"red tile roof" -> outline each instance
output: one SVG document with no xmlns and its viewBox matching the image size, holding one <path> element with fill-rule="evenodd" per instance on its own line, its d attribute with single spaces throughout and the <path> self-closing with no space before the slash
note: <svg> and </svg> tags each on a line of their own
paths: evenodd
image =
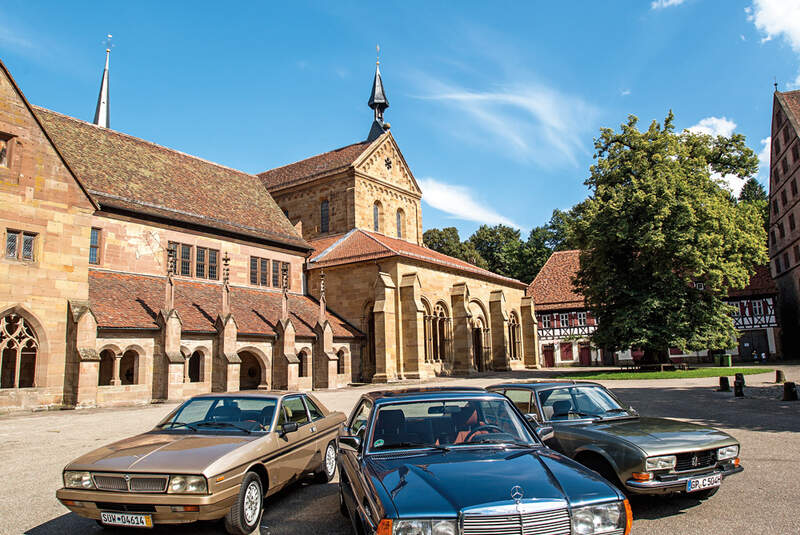
<svg viewBox="0 0 800 535">
<path fill-rule="evenodd" d="M 56 145 L 91 195 L 103 207 L 122 209 L 223 230 L 307 250 L 308 245 L 287 219 L 261 183 L 258 177 L 148 142 L 122 133 L 107 129 L 39 107 L 34 107 L 35 112 Z"/>
<path fill-rule="evenodd" d="M 365 141 L 356 143 L 299 161 L 263 172 L 258 175 L 268 190 L 278 189 L 285 186 L 303 183 L 323 175 L 347 168 L 351 165 L 371 146 L 372 142 Z"/>
<path fill-rule="evenodd" d="M 312 241 L 311 245 L 316 250 L 310 258 L 309 270 L 335 265 L 339 265 L 387 257 L 400 256 L 438 265 L 519 287 L 525 288 L 525 284 L 515 279 L 499 275 L 466 262 L 443 254 L 423 246 L 400 239 L 361 229 L 355 229 L 346 234 L 339 236 L 335 239 L 328 237 Z"/>
<path fill-rule="evenodd" d="M 748 285 L 744 288 L 740 290 L 731 290 L 728 295 L 731 298 L 756 296 L 773 295 L 778 293 L 777 287 L 771 275 L 770 270 L 768 265 L 757 266 L 755 274 L 751 277 Z"/>
<path fill-rule="evenodd" d="M 536 310 L 541 311 L 563 309 L 575 309 L 586 308 L 583 296 L 575 291 L 572 282 L 580 266 L 580 250 L 556 251 L 550 257 L 535 278 L 528 287 L 527 295 L 532 296 Z"/>
<path fill-rule="evenodd" d="M 91 308 L 101 328 L 126 328 L 153 329 L 157 328 L 156 318 L 164 303 L 166 278 L 162 277 L 89 270 L 89 297 Z M 215 330 L 214 324 L 222 306 L 222 284 L 175 279 L 175 305 L 183 323 L 183 330 L 190 331 L 210 332 Z M 253 288 L 231 287 L 231 311 L 237 324 L 239 333 L 273 335 L 281 312 L 281 293 Z M 298 336 L 313 336 L 313 328 L 316 323 L 319 306 L 311 297 L 289 294 L 289 310 Z M 336 337 L 359 337 L 362 333 L 329 311 L 328 318 Z"/>
<path fill-rule="evenodd" d="M 783 101 L 785 110 L 790 117 L 794 119 L 794 123 L 796 128 L 800 127 L 800 90 L 778 93 L 779 99 Z"/>
</svg>

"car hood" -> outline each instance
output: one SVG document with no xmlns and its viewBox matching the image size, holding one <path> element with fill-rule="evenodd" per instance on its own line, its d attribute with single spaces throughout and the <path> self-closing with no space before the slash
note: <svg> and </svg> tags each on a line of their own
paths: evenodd
<svg viewBox="0 0 800 535">
<path fill-rule="evenodd" d="M 102 447 L 80 457 L 68 465 L 67 469 L 99 471 L 122 471 L 156 473 L 201 473 L 216 460 L 252 442 L 255 437 L 244 436 L 185 434 L 150 432 L 131 437 Z"/>
<path fill-rule="evenodd" d="M 735 439 L 726 433 L 710 427 L 671 419 L 642 417 L 636 418 L 614 419 L 588 424 L 584 427 L 592 432 L 600 433 L 627 441 L 639 447 L 649 455 L 675 453 L 683 451 L 719 447 L 723 445 L 736 443 Z"/>
<path fill-rule="evenodd" d="M 549 449 L 537 448 L 532 450 L 471 448 L 412 455 L 370 457 L 366 462 L 368 471 L 385 489 L 399 517 L 456 516 L 462 509 L 486 504 L 513 503 L 511 492 L 513 487 L 520 486 L 524 494 L 523 501 L 553 501 L 556 505 L 597 503 L 620 499 L 616 490 L 598 476 L 565 457 Z"/>
</svg>

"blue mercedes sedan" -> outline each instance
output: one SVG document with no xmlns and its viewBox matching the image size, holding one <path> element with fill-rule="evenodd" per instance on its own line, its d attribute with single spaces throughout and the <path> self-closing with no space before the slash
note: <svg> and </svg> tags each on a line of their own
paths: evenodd
<svg viewBox="0 0 800 535">
<path fill-rule="evenodd" d="M 597 535 L 601 534 L 626 535 L 630 532 L 632 517 L 629 504 L 622 493 L 597 474 L 545 446 L 514 405 L 504 395 L 471 388 L 418 389 L 369 392 L 361 397 L 338 437 L 337 460 L 340 471 L 340 509 L 349 518 L 357 535 L 475 535 L 482 534 Z M 540 427 L 538 433 L 544 436 L 550 431 Z"/>
</svg>

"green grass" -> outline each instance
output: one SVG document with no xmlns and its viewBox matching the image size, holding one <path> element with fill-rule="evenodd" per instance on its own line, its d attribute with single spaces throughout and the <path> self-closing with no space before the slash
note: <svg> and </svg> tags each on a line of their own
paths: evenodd
<svg viewBox="0 0 800 535">
<path fill-rule="evenodd" d="M 568 372 L 560 373 L 559 378 L 581 380 L 641 380 L 664 379 L 695 378 L 728 376 L 732 376 L 739 372 L 747 375 L 774 372 L 772 368 L 750 367 L 702 367 L 685 371 L 678 370 L 661 372 L 657 371 L 636 372 L 630 371 Z"/>
</svg>

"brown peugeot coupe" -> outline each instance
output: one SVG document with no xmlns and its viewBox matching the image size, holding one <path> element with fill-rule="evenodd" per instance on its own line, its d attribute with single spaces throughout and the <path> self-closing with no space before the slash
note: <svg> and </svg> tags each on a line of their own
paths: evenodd
<svg viewBox="0 0 800 535">
<path fill-rule="evenodd" d="M 249 534 L 258 528 L 263 510 L 263 499 L 299 478 L 313 473 L 320 482 L 330 481 L 336 470 L 335 436 L 345 418 L 342 413 L 328 411 L 318 400 L 304 393 L 267 392 L 198 395 L 180 405 L 151 431 L 102 447 L 75 460 L 65 467 L 63 475 L 64 488 L 57 490 L 57 498 L 75 514 L 96 520 L 103 526 L 151 527 L 155 524 L 183 523 L 224 518 L 225 527 L 230 534 Z"/>
</svg>

